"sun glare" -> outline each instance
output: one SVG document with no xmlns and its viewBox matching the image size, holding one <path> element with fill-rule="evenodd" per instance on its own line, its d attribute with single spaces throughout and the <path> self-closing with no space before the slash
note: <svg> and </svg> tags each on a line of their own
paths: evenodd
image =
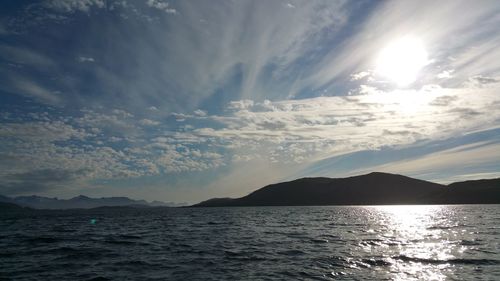
<svg viewBox="0 0 500 281">
<path fill-rule="evenodd" d="M 405 86 L 410 84 L 416 80 L 418 72 L 428 63 L 427 53 L 421 40 L 414 37 L 406 36 L 408 37 L 403 37 L 388 44 L 380 53 L 376 62 L 376 73 L 385 77 L 393 81 L 399 86 Z"/>
</svg>

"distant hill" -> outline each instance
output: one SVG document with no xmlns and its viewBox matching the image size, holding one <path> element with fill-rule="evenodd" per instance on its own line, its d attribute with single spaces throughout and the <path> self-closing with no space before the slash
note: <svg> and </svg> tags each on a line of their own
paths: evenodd
<svg viewBox="0 0 500 281">
<path fill-rule="evenodd" d="M 460 182 L 451 184 L 447 186 L 400 175 L 375 172 L 369 174 L 345 178 L 303 178 L 292 181 L 269 185 L 255 191 L 246 196 L 234 199 L 228 198 L 217 198 L 208 200 L 195 205 L 192 207 L 239 206 L 287 206 L 310 205 L 379 205 L 402 204 L 465 204 L 500 203 L 500 179 Z"/>
<path fill-rule="evenodd" d="M 143 212 L 151 213 L 152 212 L 162 212 L 166 207 L 154 207 L 142 205 L 111 206 L 104 206 L 92 208 L 79 208 L 57 209 L 35 209 L 33 208 L 20 206 L 12 203 L 0 202 L 0 219 L 7 218 L 25 216 L 29 216 L 31 217 L 36 216 L 53 215 L 84 214 L 93 216 L 98 215 L 114 213 L 125 214 L 135 214 Z"/>
<path fill-rule="evenodd" d="M 144 200 L 134 200 L 127 197 L 114 197 L 92 198 L 82 195 L 69 199 L 62 199 L 45 197 L 32 195 L 33 196 L 21 196 L 12 198 L 4 196 L 0 196 L 0 202 L 15 204 L 20 206 L 38 209 L 85 209 L 101 207 L 131 206 L 138 207 L 156 207 L 161 206 L 165 207 L 174 205 L 176 203 L 171 203 L 171 204 L 158 201 L 148 202 Z"/>
<path fill-rule="evenodd" d="M 0 209 L 3 215 L 4 214 L 15 214 L 24 213 L 28 213 L 33 209 L 26 207 L 22 207 L 13 203 L 1 202 L 0 203 Z"/>
<path fill-rule="evenodd" d="M 451 204 L 500 204 L 500 178 L 495 179 L 487 179 L 458 182 L 448 185 L 444 193 L 440 195 L 438 202 L 447 202 Z"/>
</svg>

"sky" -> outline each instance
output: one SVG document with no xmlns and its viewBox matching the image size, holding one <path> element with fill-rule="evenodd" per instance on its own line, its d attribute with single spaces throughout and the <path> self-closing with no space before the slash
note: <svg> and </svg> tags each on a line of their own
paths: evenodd
<svg viewBox="0 0 500 281">
<path fill-rule="evenodd" d="M 94 197 L 123 196 L 139 199 L 194 203 L 213 197 L 238 197 L 271 183 L 316 176 L 342 177 L 378 171 L 396 173 L 441 183 L 500 176 L 500 1 L 320 1 L 66 0 L 22 1 L 1 1 L 0 9 L 0 194 L 9 196 L 36 195 L 67 198 L 81 194 Z"/>
</svg>

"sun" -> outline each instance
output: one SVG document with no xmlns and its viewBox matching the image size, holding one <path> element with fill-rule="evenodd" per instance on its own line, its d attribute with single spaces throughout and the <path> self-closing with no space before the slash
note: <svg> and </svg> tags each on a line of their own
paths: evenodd
<svg viewBox="0 0 500 281">
<path fill-rule="evenodd" d="M 383 49 L 382 49 L 377 58 L 375 72 L 378 74 L 391 80 L 399 86 L 407 86 L 415 81 L 419 72 L 428 62 L 428 55 L 421 40 L 412 36 L 405 36 L 390 43 Z"/>
</svg>

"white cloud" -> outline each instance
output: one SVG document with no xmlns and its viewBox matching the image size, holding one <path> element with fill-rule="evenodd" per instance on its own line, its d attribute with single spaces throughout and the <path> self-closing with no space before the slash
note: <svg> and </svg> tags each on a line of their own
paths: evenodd
<svg viewBox="0 0 500 281">
<path fill-rule="evenodd" d="M 95 59 L 91 57 L 78 56 L 80 57 L 76 58 L 78 59 L 78 61 L 83 63 L 88 62 L 95 62 Z"/>
<path fill-rule="evenodd" d="M 483 88 L 487 87 L 489 88 L 494 87 L 492 88 L 497 88 L 500 83 L 500 79 L 499 78 L 489 77 L 478 75 L 476 76 L 470 77 L 464 84 L 465 87 L 472 88 Z"/>
<path fill-rule="evenodd" d="M 351 81 L 355 81 L 360 80 L 370 75 L 371 73 L 367 71 L 360 71 L 362 72 L 355 73 L 351 75 Z"/>
<path fill-rule="evenodd" d="M 115 136 L 119 136 L 133 138 L 141 133 L 141 128 L 136 124 L 140 124 L 140 121 L 135 120 L 134 115 L 122 109 L 114 109 L 109 112 L 111 113 L 106 113 L 85 109 L 80 111 L 84 114 L 74 119 L 75 124 L 88 129 L 92 128 L 92 129 L 105 134 L 110 134 Z"/>
<path fill-rule="evenodd" d="M 419 90 L 398 90 L 390 92 L 384 92 L 374 88 L 361 94 L 347 97 L 324 97 L 300 100 L 266 101 L 262 103 L 246 100 L 232 102 L 228 104 L 228 115 L 207 117 L 224 126 L 220 128 L 210 127 L 194 129 L 191 133 L 196 136 L 217 139 L 237 154 L 236 161 L 246 159 L 248 155 L 266 158 L 274 161 L 289 162 L 309 162 L 334 155 L 363 150 L 378 149 L 382 147 L 407 145 L 423 139 L 440 139 L 480 129 L 486 129 L 499 125 L 500 113 L 496 114 L 495 104 L 500 102 L 495 89 L 449 89 L 436 86 L 426 86 Z M 185 122 L 198 117 L 191 116 L 185 118 Z"/>
<path fill-rule="evenodd" d="M 181 113 L 174 113 L 176 112 L 170 114 L 175 118 L 175 120 L 179 122 L 183 122 L 187 119 L 193 117 L 192 115 Z"/>
<path fill-rule="evenodd" d="M 160 122 L 148 119 L 142 119 L 138 122 L 142 125 L 149 126 L 156 126 L 160 124 Z"/>
<path fill-rule="evenodd" d="M 207 115 L 207 113 L 205 111 L 198 109 L 194 111 L 194 114 L 198 116 L 203 117 Z"/>
<path fill-rule="evenodd" d="M 440 79 L 447 79 L 452 77 L 453 70 L 446 70 L 442 72 L 437 75 L 436 77 Z"/>
<path fill-rule="evenodd" d="M 37 173 L 40 169 L 65 172 L 67 177 L 61 178 L 58 183 L 54 177 L 49 186 L 39 186 L 39 188 L 48 189 L 64 185 L 80 184 L 95 179 L 114 179 L 136 177 L 150 173 L 150 168 L 144 163 L 144 159 L 134 159 L 120 151 L 109 147 L 97 145 L 97 140 L 95 145 L 88 143 L 77 147 L 69 142 L 71 135 L 67 135 L 76 129 L 67 129 L 68 124 L 64 126 L 65 131 L 61 132 L 63 136 L 56 135 L 61 131 L 56 129 L 48 129 L 43 127 L 34 129 L 32 125 L 28 124 L 24 127 L 17 126 L 18 131 L 13 135 L 1 135 L 2 141 L 0 167 L 2 167 L 0 174 L 0 190 L 8 189 L 12 193 L 16 193 L 13 189 L 27 179 L 18 178 L 17 183 L 10 180 L 17 175 Z M 36 136 L 35 133 L 44 133 L 47 135 Z"/>
<path fill-rule="evenodd" d="M 70 13 L 78 11 L 83 12 L 88 12 L 92 7 L 101 8 L 105 7 L 105 0 L 47 0 L 43 3 L 45 7 L 55 10 L 59 12 L 65 12 Z"/>
<path fill-rule="evenodd" d="M 59 141 L 64 141 L 74 139 L 82 140 L 88 136 L 86 132 L 80 129 L 76 129 L 71 126 L 60 121 L 52 121 L 48 122 L 38 122 L 16 123 L 2 123 L 0 130 L 0 138 L 17 139 L 26 142 L 34 142 L 41 143 Z"/>
<path fill-rule="evenodd" d="M 189 171 L 201 171 L 216 168 L 225 165 L 222 155 L 215 153 L 205 153 L 203 154 L 196 150 L 192 151 L 188 149 L 185 149 L 181 151 L 173 150 L 169 150 L 159 156 L 155 161 L 160 167 L 164 168 L 166 173 L 175 173 Z"/>
<path fill-rule="evenodd" d="M 150 7 L 153 8 L 158 9 L 170 14 L 175 14 L 177 13 L 176 9 L 170 7 L 170 4 L 161 0 L 147 0 L 146 4 Z"/>
<path fill-rule="evenodd" d="M 108 114 L 87 109 L 82 111 L 82 116 L 64 116 L 56 117 L 46 112 L 28 114 L 28 116 L 11 117 L 5 114 L 0 131 L 0 190 L 12 194 L 35 192 L 46 192 L 54 188 L 69 188 L 66 186 L 88 186 L 92 180 L 112 180 L 143 177 L 153 175 L 200 171 L 216 168 L 227 165 L 224 155 L 207 146 L 196 147 L 204 138 L 180 132 L 165 133 L 161 128 L 161 123 L 148 119 L 139 119 L 123 109 L 112 109 Z M 33 186 L 33 179 L 23 179 L 23 175 L 35 177 L 44 173 L 48 174 L 43 181 Z M 147 135 L 141 129 L 146 125 L 151 133 Z"/>
</svg>

